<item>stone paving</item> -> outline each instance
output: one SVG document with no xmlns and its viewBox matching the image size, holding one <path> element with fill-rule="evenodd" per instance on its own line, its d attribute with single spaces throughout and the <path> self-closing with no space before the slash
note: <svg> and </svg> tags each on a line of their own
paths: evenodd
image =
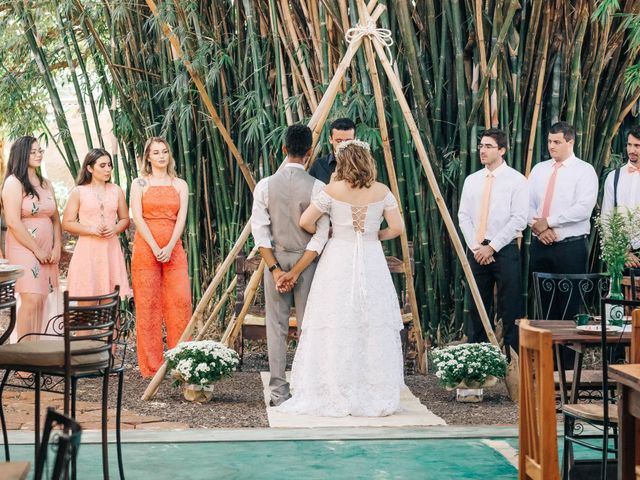
<svg viewBox="0 0 640 480">
<path fill-rule="evenodd" d="M 6 390 L 3 394 L 3 406 L 8 430 L 19 430 L 34 431 L 34 391 L 12 391 Z M 189 425 L 184 423 L 164 421 L 161 417 L 142 415 L 122 408 L 121 426 L 123 430 L 159 431 L 168 430 L 188 429 Z M 76 417 L 84 430 L 96 430 L 101 428 L 101 404 L 96 402 L 76 401 L 77 413 Z M 41 392 L 41 425 L 43 424 L 47 407 L 52 406 L 60 411 L 64 410 L 62 394 Z M 111 408 L 108 411 L 108 429 L 115 429 L 115 409 Z"/>
</svg>

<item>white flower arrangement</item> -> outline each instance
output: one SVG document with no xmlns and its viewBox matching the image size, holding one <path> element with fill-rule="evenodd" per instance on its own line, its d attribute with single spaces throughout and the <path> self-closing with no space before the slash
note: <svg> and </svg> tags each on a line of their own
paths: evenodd
<svg viewBox="0 0 640 480">
<path fill-rule="evenodd" d="M 432 360 L 436 368 L 436 376 L 445 387 L 451 389 L 461 386 L 474 388 L 493 385 L 498 378 L 502 378 L 506 375 L 507 361 L 505 355 L 495 346 L 489 343 L 475 343 L 473 344 L 463 344 L 434 349 L 431 354 Z"/>
<path fill-rule="evenodd" d="M 165 353 L 168 369 L 173 371 L 173 375 L 177 382 L 182 382 L 199 385 L 207 385 L 225 376 L 229 376 L 236 368 L 239 363 L 238 353 L 219 342 L 206 340 L 184 342 Z"/>
</svg>

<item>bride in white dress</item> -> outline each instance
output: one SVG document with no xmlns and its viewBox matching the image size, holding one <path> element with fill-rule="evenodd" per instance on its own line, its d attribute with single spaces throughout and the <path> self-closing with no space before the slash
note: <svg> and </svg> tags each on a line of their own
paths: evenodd
<svg viewBox="0 0 640 480">
<path fill-rule="evenodd" d="M 315 232 L 316 221 L 326 212 L 330 216 L 333 232 L 319 261 L 309 295 L 302 325 L 300 341 L 293 362 L 291 378 L 292 398 L 277 407 L 276 411 L 296 414 L 337 417 L 348 416 L 388 416 L 400 409 L 400 390 L 404 385 L 400 331 L 403 327 L 397 296 L 380 241 L 398 237 L 404 228 L 395 198 L 385 185 L 377 182 L 375 164 L 370 154 L 368 144 L 356 140 L 344 142 L 338 147 L 336 173 L 331 183 L 315 196 L 300 220 L 301 227 L 310 232 Z M 389 228 L 379 230 L 383 217 Z"/>
</svg>

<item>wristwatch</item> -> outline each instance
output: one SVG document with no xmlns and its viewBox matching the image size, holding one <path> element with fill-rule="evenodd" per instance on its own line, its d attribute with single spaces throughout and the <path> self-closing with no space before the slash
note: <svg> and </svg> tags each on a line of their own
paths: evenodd
<svg viewBox="0 0 640 480">
<path fill-rule="evenodd" d="M 269 272 L 273 272 L 274 270 L 278 268 L 278 269 L 282 269 L 279 263 L 278 264 L 277 262 L 270 267 L 268 268 Z"/>
</svg>

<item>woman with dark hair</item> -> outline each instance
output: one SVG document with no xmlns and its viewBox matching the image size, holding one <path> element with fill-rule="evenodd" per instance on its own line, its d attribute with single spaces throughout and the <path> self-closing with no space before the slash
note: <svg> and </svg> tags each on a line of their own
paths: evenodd
<svg viewBox="0 0 640 480">
<path fill-rule="evenodd" d="M 17 280 L 15 289 L 19 302 L 17 317 L 16 332 L 18 338 L 27 333 L 43 332 L 47 322 L 46 297 L 58 287 L 58 266 L 61 250 L 61 234 L 60 221 L 53 189 L 51 183 L 41 175 L 40 168 L 44 153 L 35 137 L 25 136 L 16 140 L 11 148 L 2 193 L 2 203 L 8 230 L 6 237 L 6 256 L 10 263 L 24 266 L 24 275 Z M 25 339 L 37 339 L 36 335 Z"/>
<path fill-rule="evenodd" d="M 110 182 L 113 165 L 111 155 L 105 149 L 97 148 L 88 151 L 76 181 L 77 185 L 70 194 L 64 214 L 62 225 L 64 230 L 79 236 L 69 267 L 68 276 L 68 290 L 72 296 L 89 296 L 102 295 L 112 292 L 116 285 L 120 285 L 120 293 L 123 297 L 130 294 L 127 272 L 123 253 L 117 236 L 127 229 L 130 222 L 124 193 L 120 187 Z"/>
<path fill-rule="evenodd" d="M 191 316 L 191 296 L 186 253 L 182 246 L 181 238 L 186 222 L 189 195 L 187 183 L 176 176 L 174 160 L 168 143 L 163 137 L 152 137 L 145 144 L 140 175 L 131 185 L 130 204 L 136 228 L 131 266 L 133 287 L 136 310 L 136 334 L 138 361 L 141 373 L 145 377 L 153 376 L 163 363 L 163 320 L 166 327 L 168 348 L 175 347 Z"/>
</svg>

